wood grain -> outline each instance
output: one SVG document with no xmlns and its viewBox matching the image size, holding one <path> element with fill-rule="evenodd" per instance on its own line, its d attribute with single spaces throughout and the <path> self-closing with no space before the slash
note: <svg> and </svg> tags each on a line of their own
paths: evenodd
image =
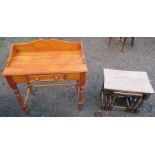
<svg viewBox="0 0 155 155">
<path fill-rule="evenodd" d="M 82 44 L 79 42 L 68 42 L 56 40 L 51 40 L 47 41 L 43 40 L 37 40 L 39 41 L 34 41 L 31 43 L 24 43 L 16 44 L 12 45 L 12 51 L 10 52 L 10 56 L 9 56 L 7 65 L 3 72 L 4 77 L 5 76 L 16 75 L 23 75 L 40 74 L 61 73 L 86 72 L 87 68 L 85 64 L 85 57 L 84 57 Z"/>
<path fill-rule="evenodd" d="M 104 88 L 108 90 L 112 90 L 126 92 L 144 93 L 150 93 L 150 94 L 154 93 L 154 91 L 151 85 L 146 72 L 130 71 L 113 70 L 111 69 L 104 69 Z"/>
</svg>

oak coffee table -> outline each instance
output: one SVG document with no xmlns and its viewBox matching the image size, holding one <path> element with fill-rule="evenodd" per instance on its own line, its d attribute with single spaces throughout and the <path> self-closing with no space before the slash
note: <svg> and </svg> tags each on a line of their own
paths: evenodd
<svg viewBox="0 0 155 155">
<path fill-rule="evenodd" d="M 26 104 L 28 100 L 30 93 L 32 93 L 34 88 L 42 87 L 59 86 L 72 86 L 72 85 L 76 86 L 79 98 L 79 102 L 78 106 L 80 111 L 82 108 L 83 102 L 84 88 L 86 77 L 87 68 L 85 59 L 83 51 L 83 46 L 81 42 L 70 42 L 58 40 L 38 40 L 28 43 L 21 43 L 13 44 L 11 48 L 9 57 L 7 61 L 7 64 L 2 74 L 6 79 L 9 85 L 12 89 L 24 113 L 27 109 Z M 24 100 L 17 86 L 17 84 L 22 83 L 27 83 L 27 92 Z M 51 84 L 35 84 L 38 82 L 48 82 L 51 81 L 56 81 L 59 83 Z M 65 81 L 68 83 L 63 84 L 58 81 Z M 75 81 L 74 83 L 70 81 Z"/>
<path fill-rule="evenodd" d="M 101 93 L 102 99 L 102 105 L 104 108 L 105 109 L 111 109 L 114 107 L 119 108 L 116 104 L 116 99 L 119 97 L 124 97 L 126 100 L 126 104 L 125 109 L 132 112 L 136 112 L 140 107 L 143 103 L 144 100 L 148 99 L 149 95 L 154 93 L 154 91 L 151 85 L 146 72 L 131 71 L 127 71 L 108 69 L 103 69 L 104 75 L 104 81 L 102 87 Z"/>
</svg>

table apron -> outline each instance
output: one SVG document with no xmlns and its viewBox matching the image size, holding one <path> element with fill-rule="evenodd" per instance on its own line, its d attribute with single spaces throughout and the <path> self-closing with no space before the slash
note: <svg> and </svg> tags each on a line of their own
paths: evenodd
<svg viewBox="0 0 155 155">
<path fill-rule="evenodd" d="M 44 75 L 24 75 L 12 76 L 13 79 L 15 83 L 19 83 L 34 82 L 40 82 L 53 81 L 57 81 L 72 80 L 80 80 L 80 73 L 69 73 L 65 74 L 61 73 L 60 74 L 56 74 Z"/>
</svg>

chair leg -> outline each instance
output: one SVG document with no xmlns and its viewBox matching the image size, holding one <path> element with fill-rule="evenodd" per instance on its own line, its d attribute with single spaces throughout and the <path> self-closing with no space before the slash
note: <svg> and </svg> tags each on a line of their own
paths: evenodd
<svg viewBox="0 0 155 155">
<path fill-rule="evenodd" d="M 121 42 L 122 41 L 122 37 L 119 37 L 119 41 Z"/>
<path fill-rule="evenodd" d="M 122 53 L 124 48 L 127 38 L 127 37 L 124 38 L 122 49 L 121 51 Z"/>
<path fill-rule="evenodd" d="M 132 39 L 131 41 L 131 45 L 133 48 L 134 44 L 134 37 L 130 38 Z"/>
<path fill-rule="evenodd" d="M 109 37 L 109 44 L 108 45 L 110 46 L 112 38 L 113 37 Z"/>
</svg>

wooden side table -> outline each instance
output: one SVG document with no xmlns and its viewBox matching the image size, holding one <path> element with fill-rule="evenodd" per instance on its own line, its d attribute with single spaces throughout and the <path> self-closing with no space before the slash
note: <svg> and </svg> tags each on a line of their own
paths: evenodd
<svg viewBox="0 0 155 155">
<path fill-rule="evenodd" d="M 116 102 L 116 98 L 121 97 L 126 97 L 127 107 L 124 109 L 132 112 L 136 112 L 140 107 L 143 103 L 144 100 L 148 99 L 149 96 L 154 93 L 154 91 L 150 83 L 146 72 L 127 71 L 117 70 L 107 69 L 103 69 L 104 75 L 104 81 L 103 83 L 101 92 L 102 96 L 102 105 L 104 108 L 105 109 L 111 109 L 114 107 L 116 107 L 117 109 Z"/>
<path fill-rule="evenodd" d="M 12 89 L 21 107 L 24 112 L 27 110 L 26 105 L 30 94 L 33 90 L 33 88 L 43 87 L 58 86 L 70 86 L 75 85 L 77 89 L 79 97 L 79 110 L 81 110 L 83 103 L 84 87 L 86 80 L 86 76 L 87 68 L 85 59 L 83 51 L 83 46 L 81 42 L 69 42 L 58 40 L 38 40 L 28 43 L 20 43 L 12 45 L 9 57 L 7 63 L 6 67 L 4 68 L 3 75 L 6 79 L 9 85 Z M 27 91 L 26 96 L 24 100 L 17 86 L 17 84 L 22 83 L 27 83 Z M 47 81 L 68 81 L 66 84 L 52 84 L 44 85 L 46 84 L 40 85 L 36 84 L 36 82 L 45 82 Z M 74 83 L 69 83 L 69 81 L 76 81 Z"/>
</svg>

